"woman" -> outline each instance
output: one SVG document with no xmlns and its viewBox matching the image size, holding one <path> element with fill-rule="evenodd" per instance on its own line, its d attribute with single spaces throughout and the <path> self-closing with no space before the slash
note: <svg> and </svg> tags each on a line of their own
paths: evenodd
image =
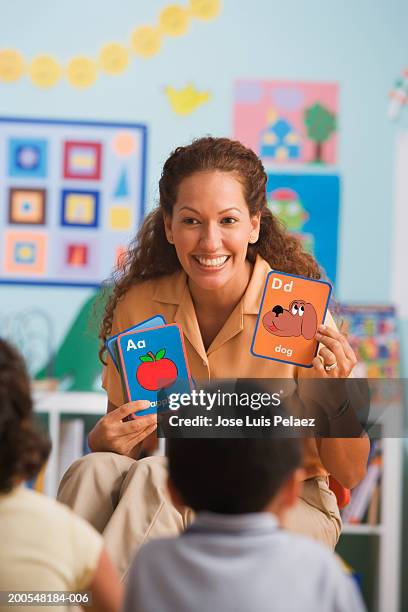
<svg viewBox="0 0 408 612">
<path fill-rule="evenodd" d="M 35 428 L 33 421 L 30 383 L 22 358 L 9 344 L 0 339 L 0 576 L 0 589 L 3 593 L 19 591 L 38 592 L 39 600 L 32 599 L 41 610 L 48 608 L 44 592 L 50 591 L 54 610 L 68 610 L 69 603 L 63 603 L 58 593 L 69 597 L 69 591 L 89 591 L 83 601 L 83 609 L 101 612 L 120 612 L 122 591 L 118 576 L 104 548 L 103 539 L 90 525 L 60 504 L 24 487 L 22 483 L 36 474 L 47 458 L 51 445 Z M 23 600 L 16 598 L 13 610 L 27 610 L 27 605 Z M 81 603 L 81 598 L 72 601 Z"/>
<path fill-rule="evenodd" d="M 133 245 L 125 256 L 106 310 L 101 332 L 102 340 L 156 314 L 162 314 L 166 321 L 179 323 L 183 330 L 190 369 L 194 378 L 200 380 L 219 378 L 301 378 L 306 376 L 327 379 L 349 376 L 356 362 L 355 356 L 345 337 L 336 328 L 329 313 L 316 336 L 322 347 L 310 370 L 254 357 L 249 351 L 266 277 L 271 268 L 318 279 L 320 275 L 318 265 L 311 256 L 303 252 L 298 240 L 284 231 L 266 205 L 266 176 L 261 162 L 252 151 L 229 139 L 208 137 L 194 141 L 190 146 L 177 148 L 165 163 L 159 185 L 161 205 L 148 215 Z M 105 451 L 104 455 L 94 454 L 74 465 L 65 475 L 59 497 L 91 521 L 104 535 L 109 549 L 121 571 L 126 573 L 129 557 L 146 538 L 184 528 L 189 516 L 177 514 L 168 500 L 164 486 L 166 471 L 161 457 L 137 461 L 141 442 L 157 427 L 154 416 L 136 417 L 129 422 L 122 422 L 122 418 L 145 406 L 141 401 L 123 405 L 120 379 L 109 357 L 102 382 L 108 394 L 108 411 L 88 437 L 92 451 Z M 301 499 L 287 520 L 288 527 L 320 539 L 333 548 L 338 538 L 341 524 L 336 501 L 327 484 L 329 472 L 346 487 L 353 487 L 364 475 L 368 452 L 367 438 L 339 439 L 333 438 L 308 439 L 305 460 L 306 479 Z M 332 428 L 346 417 L 344 408 L 335 405 L 327 409 Z"/>
</svg>

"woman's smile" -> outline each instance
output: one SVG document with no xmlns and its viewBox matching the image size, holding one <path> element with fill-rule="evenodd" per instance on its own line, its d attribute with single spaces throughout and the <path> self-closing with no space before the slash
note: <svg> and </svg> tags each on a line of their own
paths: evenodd
<svg viewBox="0 0 408 612">
<path fill-rule="evenodd" d="M 229 255 L 220 255 L 216 256 L 202 255 L 193 255 L 192 257 L 198 265 L 201 268 L 206 271 L 217 271 L 224 268 L 225 264 L 229 261 L 230 257 Z"/>
<path fill-rule="evenodd" d="M 248 264 L 246 260 L 247 250 L 251 232 L 258 232 L 259 216 L 251 217 L 240 180 L 233 173 L 214 171 L 209 172 L 198 172 L 183 179 L 178 187 L 177 200 L 174 207 L 172 216 L 165 219 L 167 236 L 174 245 L 181 265 L 189 278 L 189 282 L 205 291 L 222 289 L 234 295 L 243 291 L 248 281 Z"/>
</svg>

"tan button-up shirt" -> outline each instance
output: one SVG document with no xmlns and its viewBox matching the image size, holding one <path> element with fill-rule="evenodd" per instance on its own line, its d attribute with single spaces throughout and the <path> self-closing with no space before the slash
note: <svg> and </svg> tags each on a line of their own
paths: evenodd
<svg viewBox="0 0 408 612">
<path fill-rule="evenodd" d="M 240 378 L 284 378 L 295 379 L 303 375 L 302 369 L 291 364 L 255 357 L 250 353 L 250 349 L 267 275 L 271 269 L 268 263 L 258 255 L 255 263 L 250 281 L 243 296 L 209 347 L 206 352 L 202 339 L 185 272 L 181 270 L 172 275 L 146 281 L 134 285 L 117 304 L 114 315 L 112 330 L 112 335 L 120 332 L 152 316 L 161 314 L 168 323 L 179 323 L 184 333 L 188 362 L 193 379 L 203 381 L 211 379 Z M 109 355 L 108 362 L 103 375 L 103 385 L 107 392 L 109 400 L 117 407 L 123 403 L 122 387 L 119 375 Z M 306 440 L 305 470 L 307 478 L 328 474 L 320 461 L 315 440 L 311 438 Z M 326 317 L 326 324 L 335 325 L 329 312 Z"/>
</svg>

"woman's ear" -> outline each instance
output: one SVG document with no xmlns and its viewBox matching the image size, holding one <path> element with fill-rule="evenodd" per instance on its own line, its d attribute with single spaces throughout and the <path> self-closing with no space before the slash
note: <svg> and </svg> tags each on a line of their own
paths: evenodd
<svg viewBox="0 0 408 612">
<path fill-rule="evenodd" d="M 251 230 L 250 237 L 249 239 L 250 243 L 256 243 L 259 237 L 260 228 L 261 214 L 259 211 L 257 214 L 252 217 L 251 218 Z"/>
<path fill-rule="evenodd" d="M 170 216 L 165 213 L 163 213 L 163 218 L 165 230 L 165 232 L 167 240 L 170 244 L 174 244 L 173 238 L 173 234 L 171 229 L 171 225 L 172 219 Z"/>
</svg>

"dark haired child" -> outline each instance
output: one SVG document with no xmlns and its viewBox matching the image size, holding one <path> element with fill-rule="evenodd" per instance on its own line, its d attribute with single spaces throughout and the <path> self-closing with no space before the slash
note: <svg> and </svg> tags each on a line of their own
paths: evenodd
<svg viewBox="0 0 408 612">
<path fill-rule="evenodd" d="M 0 591 L 6 592 L 21 591 L 37 592 L 58 591 L 65 593 L 69 591 L 91 591 L 92 603 L 83 609 L 101 612 L 118 612 L 121 604 L 122 591 L 119 579 L 103 546 L 103 539 L 92 527 L 61 504 L 24 487 L 22 482 L 35 476 L 47 458 L 50 448 L 48 440 L 36 430 L 33 419 L 33 406 L 30 391 L 30 384 L 23 359 L 11 345 L 0 339 Z M 52 599 L 54 611 L 68 609 L 61 599 Z M 48 610 L 47 601 L 40 599 L 37 609 Z M 13 604 L 14 611 L 27 610 L 26 605 Z"/>
<path fill-rule="evenodd" d="M 364 607 L 353 580 L 346 575 L 334 555 L 320 543 L 280 528 L 280 524 L 286 513 L 296 502 L 302 477 L 300 439 L 256 439 L 172 439 L 168 441 L 169 489 L 174 504 L 191 506 L 197 513 L 195 521 L 180 537 L 150 541 L 137 555 L 130 569 L 124 612 L 295 612 L 362 612 Z"/>
</svg>

